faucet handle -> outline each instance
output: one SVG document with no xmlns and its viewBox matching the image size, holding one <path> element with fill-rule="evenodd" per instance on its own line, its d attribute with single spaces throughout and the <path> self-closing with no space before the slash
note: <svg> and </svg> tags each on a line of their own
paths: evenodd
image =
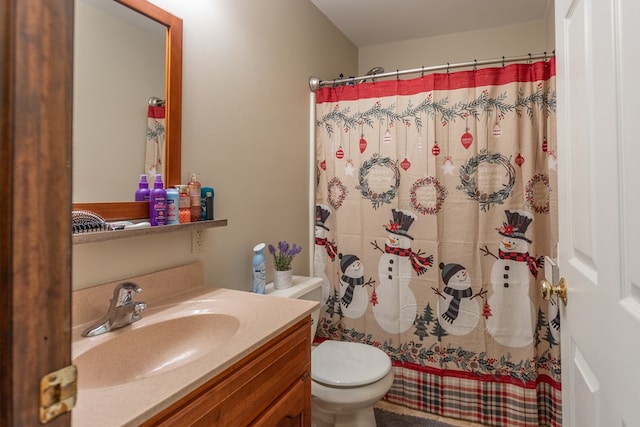
<svg viewBox="0 0 640 427">
<path fill-rule="evenodd" d="M 131 303 L 133 302 L 134 292 L 138 293 L 142 291 L 142 288 L 136 284 L 131 282 L 125 282 L 117 285 L 114 289 L 114 293 L 112 303 L 112 305 L 116 306 L 120 306 Z"/>
<path fill-rule="evenodd" d="M 132 323 L 141 319 L 141 312 L 145 310 L 147 308 L 147 304 L 143 302 L 136 302 L 134 305 L 134 311 L 132 315 Z"/>
</svg>

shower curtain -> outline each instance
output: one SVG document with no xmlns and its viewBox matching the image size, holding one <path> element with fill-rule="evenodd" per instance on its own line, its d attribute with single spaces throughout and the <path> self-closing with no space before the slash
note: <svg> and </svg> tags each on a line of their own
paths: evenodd
<svg viewBox="0 0 640 427">
<path fill-rule="evenodd" d="M 555 257 L 557 240 L 555 59 L 548 61 L 424 75 L 408 80 L 391 80 L 321 88 L 316 95 L 316 138 L 315 275 L 323 278 L 323 297 L 316 341 L 328 339 L 361 342 L 382 349 L 392 358 L 395 381 L 385 400 L 435 414 L 496 426 L 561 426 L 560 350 L 558 305 L 540 298 L 538 283 L 544 276 L 544 256 Z"/>
</svg>

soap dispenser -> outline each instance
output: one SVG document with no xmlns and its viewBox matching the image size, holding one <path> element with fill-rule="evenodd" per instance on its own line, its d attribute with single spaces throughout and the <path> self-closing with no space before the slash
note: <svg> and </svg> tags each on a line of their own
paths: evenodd
<svg viewBox="0 0 640 427">
<path fill-rule="evenodd" d="M 157 174 L 155 180 L 153 189 L 150 193 L 149 205 L 150 211 L 150 222 L 151 226 L 159 226 L 167 224 L 167 198 L 162 179 L 162 175 Z"/>
</svg>

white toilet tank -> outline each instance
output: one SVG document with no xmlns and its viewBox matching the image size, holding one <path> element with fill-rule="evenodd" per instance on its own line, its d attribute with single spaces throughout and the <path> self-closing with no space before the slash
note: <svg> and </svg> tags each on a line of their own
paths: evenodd
<svg viewBox="0 0 640 427">
<path fill-rule="evenodd" d="M 292 287 L 285 289 L 274 289 L 273 283 L 266 284 L 265 295 L 299 299 L 320 302 L 322 297 L 322 286 L 323 282 L 322 278 L 301 276 L 293 276 Z M 311 332 L 311 342 L 314 339 L 318 323 L 320 312 L 319 308 L 310 314 L 312 319 Z"/>
</svg>

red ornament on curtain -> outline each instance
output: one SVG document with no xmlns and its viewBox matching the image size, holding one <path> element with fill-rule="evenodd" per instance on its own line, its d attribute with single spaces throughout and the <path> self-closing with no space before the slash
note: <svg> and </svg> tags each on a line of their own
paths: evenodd
<svg viewBox="0 0 640 427">
<path fill-rule="evenodd" d="M 523 166 L 521 165 L 525 162 L 525 158 L 519 153 L 516 158 L 515 161 L 515 163 L 519 166 Z"/>
<path fill-rule="evenodd" d="M 341 159 L 344 157 L 344 152 L 342 148 L 340 147 L 336 152 L 336 158 Z"/>
<path fill-rule="evenodd" d="M 320 164 L 321 169 L 326 171 L 326 160 L 323 160 Z"/>
<path fill-rule="evenodd" d="M 401 168 L 406 171 L 410 168 L 411 164 L 411 162 L 405 157 L 403 161 L 400 164 Z"/>
<path fill-rule="evenodd" d="M 361 137 L 359 141 L 359 147 L 360 153 L 364 153 L 364 150 L 365 152 L 367 146 L 367 142 L 363 135 L 361 135 Z"/>
<path fill-rule="evenodd" d="M 434 143 L 434 146 L 432 148 L 432 153 L 434 156 L 438 156 L 440 153 L 440 147 L 436 144 L 438 143 Z"/>
<path fill-rule="evenodd" d="M 465 133 L 463 134 L 461 138 L 461 142 L 465 149 L 467 149 L 469 148 L 473 141 L 473 136 L 467 129 Z"/>
<path fill-rule="evenodd" d="M 488 303 L 486 302 L 485 301 L 483 308 L 483 312 L 482 314 L 485 319 L 488 319 L 492 314 L 491 309 Z"/>
<path fill-rule="evenodd" d="M 548 153 L 548 142 L 546 137 L 544 137 L 542 144 L 542 151 L 546 153 L 547 151 Z"/>
</svg>

